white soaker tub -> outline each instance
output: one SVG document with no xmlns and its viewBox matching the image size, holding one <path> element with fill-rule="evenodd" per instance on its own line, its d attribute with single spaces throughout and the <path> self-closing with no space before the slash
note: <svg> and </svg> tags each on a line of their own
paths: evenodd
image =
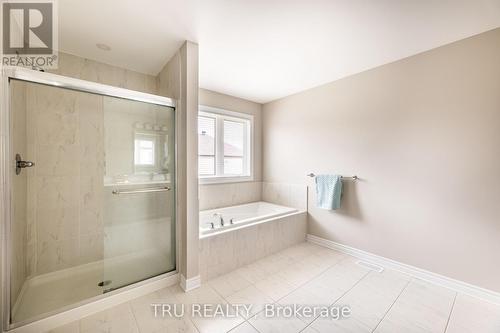
<svg viewBox="0 0 500 333">
<path fill-rule="evenodd" d="M 200 211 L 199 219 L 200 231 L 200 236 L 208 235 L 247 225 L 255 224 L 267 220 L 299 212 L 297 209 L 261 201 L 251 203 L 209 210 Z M 223 226 L 221 222 L 221 217 L 223 221 Z"/>
</svg>

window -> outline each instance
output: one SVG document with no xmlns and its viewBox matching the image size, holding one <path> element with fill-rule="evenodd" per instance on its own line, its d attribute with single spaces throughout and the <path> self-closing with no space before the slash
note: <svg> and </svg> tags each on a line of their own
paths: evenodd
<svg viewBox="0 0 500 333">
<path fill-rule="evenodd" d="M 155 141 L 156 141 L 155 137 L 143 134 L 138 134 L 140 135 L 136 135 L 135 141 L 134 158 L 134 164 L 140 166 L 155 166 Z"/>
<path fill-rule="evenodd" d="M 215 175 L 216 166 L 215 151 L 215 131 L 216 117 L 200 116 L 199 115 L 198 122 L 199 165 L 199 175 L 202 176 Z"/>
<path fill-rule="evenodd" d="M 206 107 L 200 107 L 198 122 L 199 156 L 199 176 L 202 183 L 219 182 L 238 180 L 252 180 L 252 149 L 251 144 L 253 121 L 253 117 L 249 115 Z"/>
</svg>

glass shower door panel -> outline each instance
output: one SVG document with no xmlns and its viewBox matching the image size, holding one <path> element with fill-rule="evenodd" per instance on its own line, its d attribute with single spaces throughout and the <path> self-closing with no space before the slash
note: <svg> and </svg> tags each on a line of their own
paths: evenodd
<svg viewBox="0 0 500 333">
<path fill-rule="evenodd" d="M 12 177 L 12 215 L 10 229 L 10 239 L 11 323 L 17 323 L 31 320 L 65 308 L 79 302 L 103 294 L 103 289 L 98 285 L 103 279 L 103 238 L 104 232 L 102 219 L 104 188 L 102 182 L 104 175 L 104 148 L 102 96 L 93 94 L 11 79 L 9 86 L 11 102 L 10 112 L 12 125 L 11 145 Z"/>
<path fill-rule="evenodd" d="M 105 292 L 174 270 L 175 266 L 175 155 L 174 110 L 168 107 L 105 96 L 103 101 L 104 117 L 105 154 L 104 199 L 104 278 L 103 282 Z"/>
</svg>

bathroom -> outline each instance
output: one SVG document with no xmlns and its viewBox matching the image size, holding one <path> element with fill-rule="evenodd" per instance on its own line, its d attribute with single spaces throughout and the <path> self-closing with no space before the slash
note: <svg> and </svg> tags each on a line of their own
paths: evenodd
<svg viewBox="0 0 500 333">
<path fill-rule="evenodd" d="M 42 0 L 38 6 L 27 2 L 2 1 L 3 39 L 0 93 L 0 210 L 1 330 L 14 333 L 173 332 L 211 333 L 324 332 L 497 332 L 500 328 L 500 287 L 498 203 L 500 191 L 498 148 L 500 107 L 500 6 L 496 0 L 464 1 L 457 3 L 384 1 L 378 4 L 319 0 L 315 3 L 251 2 L 147 2 L 147 10 L 139 11 L 135 2 Z M 42 30 L 30 30 L 30 39 L 23 38 L 23 20 L 30 20 L 40 14 Z M 310 309 L 314 316 L 303 312 L 289 316 L 269 312 L 298 306 Z M 221 314 L 199 313 L 197 306 L 228 306 Z M 7 66 L 34 55 L 42 66 Z M 30 50 L 39 38 L 49 51 Z M 181 316 L 165 311 L 165 307 L 182 307 Z"/>
</svg>

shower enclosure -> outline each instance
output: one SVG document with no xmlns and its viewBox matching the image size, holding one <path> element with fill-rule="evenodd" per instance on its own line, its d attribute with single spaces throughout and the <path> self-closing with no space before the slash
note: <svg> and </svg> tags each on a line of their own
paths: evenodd
<svg viewBox="0 0 500 333">
<path fill-rule="evenodd" d="M 103 296 L 107 292 L 116 293 L 117 289 L 176 270 L 175 206 L 175 114 L 173 101 L 166 98 L 25 69 L 9 69 L 4 71 L 4 95 L 9 97 L 2 111 L 2 159 L 3 192 L 4 264 L 4 301 L 11 327 L 16 327 Z"/>
</svg>

